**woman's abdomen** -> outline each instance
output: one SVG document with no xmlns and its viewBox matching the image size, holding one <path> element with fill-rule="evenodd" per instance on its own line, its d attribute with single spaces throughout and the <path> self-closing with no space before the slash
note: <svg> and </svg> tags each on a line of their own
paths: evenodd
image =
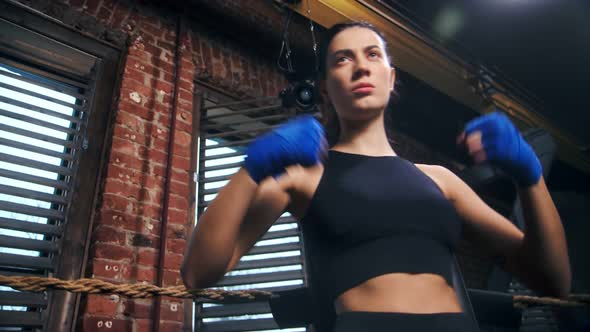
<svg viewBox="0 0 590 332">
<path fill-rule="evenodd" d="M 336 312 L 353 311 L 396 312 L 417 313 L 463 312 L 454 289 L 439 275 L 427 273 L 414 274 L 404 273 L 390 273 L 369 279 L 341 294 L 334 302 Z"/>
</svg>

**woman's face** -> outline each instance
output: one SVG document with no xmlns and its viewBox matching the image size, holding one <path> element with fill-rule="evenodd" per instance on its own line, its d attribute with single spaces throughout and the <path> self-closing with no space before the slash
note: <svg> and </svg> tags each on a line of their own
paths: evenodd
<svg viewBox="0 0 590 332">
<path fill-rule="evenodd" d="M 326 58 L 326 73 L 325 80 L 322 85 L 322 91 L 325 99 L 333 105 L 338 115 L 342 119 L 354 120 L 359 119 L 367 119 L 377 115 L 384 110 L 388 103 L 395 79 L 395 72 L 389 63 L 382 40 L 376 33 L 369 29 L 360 27 L 352 27 L 339 32 L 332 40 L 328 47 Z"/>
</svg>

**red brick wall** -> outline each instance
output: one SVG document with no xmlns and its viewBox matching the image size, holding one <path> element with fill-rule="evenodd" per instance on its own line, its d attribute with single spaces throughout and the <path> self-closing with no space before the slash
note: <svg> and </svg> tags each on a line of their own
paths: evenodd
<svg viewBox="0 0 590 332">
<path fill-rule="evenodd" d="M 163 286 L 181 285 L 179 268 L 193 219 L 189 188 L 192 130 L 194 78 L 199 77 L 222 90 L 232 91 L 234 95 L 245 97 L 277 95 L 285 81 L 275 67 L 274 60 L 259 54 L 212 29 L 199 25 L 198 18 L 193 18 L 187 24 L 186 34 L 181 36 L 180 53 L 180 77 L 178 83 L 178 103 L 174 141 L 172 166 L 167 163 L 176 68 L 175 62 L 177 13 L 167 8 L 154 8 L 147 4 L 108 0 L 72 0 L 68 1 L 20 1 L 59 19 L 71 16 L 72 10 L 82 16 L 86 26 L 97 25 L 107 30 L 122 31 L 128 34 L 130 43 L 125 51 L 124 68 L 112 132 L 112 139 L 97 217 L 94 223 L 86 276 L 116 283 L 157 283 L 158 268 L 164 268 Z M 85 331 L 151 331 L 154 299 L 129 299 L 117 296 L 84 295 L 77 327 Z M 177 331 L 181 329 L 185 307 L 180 299 L 164 298 L 160 310 L 160 331 Z M 159 248 L 163 212 L 164 188 L 168 166 L 172 167 L 168 214 L 168 227 L 164 267 L 159 266 Z"/>
<path fill-rule="evenodd" d="M 167 151 L 175 72 L 174 56 L 176 47 L 175 22 L 165 17 L 150 15 L 140 9 L 133 12 L 123 5 L 105 1 L 98 4 L 88 1 L 81 7 L 90 14 L 102 19 L 112 28 L 133 30 L 133 40 L 128 52 L 122 84 L 110 157 L 100 213 L 92 243 L 90 271 L 92 277 L 111 281 L 131 283 L 141 282 L 156 283 L 158 265 L 163 186 L 167 167 Z M 186 243 L 186 237 L 193 219 L 187 212 L 191 206 L 189 189 L 190 149 L 192 137 L 193 95 L 193 78 L 207 73 L 207 81 L 221 89 L 228 89 L 242 95 L 276 95 L 283 82 L 272 62 L 235 47 L 230 40 L 222 39 L 205 28 L 206 34 L 202 33 L 197 25 L 190 24 L 191 28 L 182 39 L 180 68 L 179 95 L 174 142 L 168 225 L 163 286 L 181 285 L 179 269 Z M 110 321 L 122 330 L 148 331 L 151 327 L 153 300 L 135 300 L 104 296 L 88 296 L 83 314 L 84 331 L 99 330 L 100 321 Z M 182 326 L 184 308 L 181 300 L 169 298 L 162 301 L 160 331 L 178 331 Z M 118 274 L 112 269 L 119 266 Z"/>
</svg>

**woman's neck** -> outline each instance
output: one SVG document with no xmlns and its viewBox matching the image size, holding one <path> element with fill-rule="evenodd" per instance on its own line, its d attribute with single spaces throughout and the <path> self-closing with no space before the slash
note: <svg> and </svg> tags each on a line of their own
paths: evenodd
<svg viewBox="0 0 590 332">
<path fill-rule="evenodd" d="M 340 136 L 337 143 L 331 148 L 345 152 L 355 153 L 369 155 L 396 155 L 388 140 L 384 126 L 383 116 L 365 121 L 356 120 L 353 122 L 340 121 Z"/>
</svg>

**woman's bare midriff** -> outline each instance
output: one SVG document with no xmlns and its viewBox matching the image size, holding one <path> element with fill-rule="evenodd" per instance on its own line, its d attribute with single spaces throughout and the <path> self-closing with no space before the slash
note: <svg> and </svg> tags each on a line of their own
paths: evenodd
<svg viewBox="0 0 590 332">
<path fill-rule="evenodd" d="M 449 286 L 441 276 L 433 274 L 421 274 L 391 273 L 372 278 L 355 287 L 344 292 L 334 302 L 336 313 L 347 311 L 397 312 L 413 313 L 463 312 L 453 288 Z"/>
</svg>

